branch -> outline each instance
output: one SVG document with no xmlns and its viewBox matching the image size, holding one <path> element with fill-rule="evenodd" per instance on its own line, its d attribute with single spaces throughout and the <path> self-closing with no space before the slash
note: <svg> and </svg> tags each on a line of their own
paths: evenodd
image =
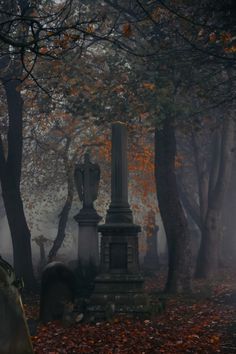
<svg viewBox="0 0 236 354">
<path fill-rule="evenodd" d="M 236 61 L 236 57 L 231 57 L 219 55 L 208 50 L 204 49 L 200 47 L 199 47 L 187 38 L 181 33 L 177 30 L 176 29 L 176 33 L 186 42 L 193 48 L 198 51 L 208 56 L 211 56 L 217 59 L 224 60 L 226 60 L 230 62 L 234 62 Z"/>
<path fill-rule="evenodd" d="M 218 27 L 215 25 L 208 25 L 204 23 L 200 22 L 197 22 L 192 19 L 189 18 L 177 11 L 167 5 L 166 4 L 166 3 L 161 0 L 158 0 L 159 3 L 167 10 L 171 13 L 175 15 L 175 16 L 184 20 L 195 26 L 200 27 L 206 28 L 212 31 L 213 30 L 222 30 L 222 27 Z"/>
</svg>

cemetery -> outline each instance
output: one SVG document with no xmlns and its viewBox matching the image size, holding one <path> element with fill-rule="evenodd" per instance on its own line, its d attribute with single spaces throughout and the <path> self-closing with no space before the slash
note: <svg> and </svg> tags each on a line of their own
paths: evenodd
<svg viewBox="0 0 236 354">
<path fill-rule="evenodd" d="M 152 354 L 157 353 L 236 354 L 236 220 L 234 216 L 236 208 L 235 101 L 236 28 L 235 23 L 236 8 L 231 0 L 215 2 L 149 1 L 29 0 L 1 0 L 0 5 L 0 275 L 0 354 Z"/>
</svg>

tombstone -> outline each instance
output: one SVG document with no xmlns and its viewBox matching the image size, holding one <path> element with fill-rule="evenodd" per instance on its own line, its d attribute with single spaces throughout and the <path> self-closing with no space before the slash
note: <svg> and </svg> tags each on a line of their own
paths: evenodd
<svg viewBox="0 0 236 354">
<path fill-rule="evenodd" d="M 145 229 L 146 233 L 146 237 L 147 249 L 143 264 L 144 268 L 148 269 L 149 270 L 157 270 L 159 266 L 159 260 L 157 248 L 157 236 L 159 228 L 156 224 L 155 221 L 155 214 L 151 209 L 148 213 L 147 218 L 147 223 Z"/>
<path fill-rule="evenodd" d="M 76 286 L 76 282 L 74 274 L 67 266 L 60 262 L 52 262 L 47 265 L 43 271 L 42 276 L 41 284 L 40 303 L 40 321 L 44 322 L 48 322 L 54 320 L 61 320 L 65 311 L 66 307 L 70 304 L 74 302 L 75 296 Z"/>
<path fill-rule="evenodd" d="M 14 271 L 10 264 L 3 260 L 0 255 L 0 354 L 33 354 L 33 350 L 27 325 L 18 288 L 20 286 L 20 282 L 16 279 Z"/>
<path fill-rule="evenodd" d="M 143 312 L 147 302 L 147 297 L 144 292 L 144 280 L 140 273 L 139 265 L 138 244 L 138 234 L 140 230 L 140 226 L 134 224 L 131 210 L 128 201 L 128 177 L 127 154 L 127 130 L 125 124 L 121 123 L 114 123 L 112 126 L 112 162 L 111 185 L 111 202 L 107 212 L 105 224 L 98 227 L 102 235 L 101 240 L 101 250 L 100 273 L 95 280 L 95 287 L 94 292 L 91 297 L 89 311 L 98 317 L 104 315 L 109 305 L 114 313 L 126 313 L 137 314 Z"/>
<path fill-rule="evenodd" d="M 83 203 L 83 207 L 75 218 L 79 225 L 78 248 L 78 256 L 79 266 L 86 268 L 91 265 L 97 267 L 99 264 L 99 256 L 98 237 L 97 226 L 101 218 L 97 213 L 92 203 L 97 199 L 99 182 L 100 180 L 100 169 L 98 164 L 91 163 L 90 158 L 87 152 L 84 157 L 84 163 L 78 164 L 75 169 L 75 183 L 78 193 L 80 199 Z"/>
</svg>

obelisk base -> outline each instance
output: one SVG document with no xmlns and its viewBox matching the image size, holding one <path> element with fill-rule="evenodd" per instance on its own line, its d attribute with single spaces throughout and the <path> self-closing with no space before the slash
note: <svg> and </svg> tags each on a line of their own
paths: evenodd
<svg viewBox="0 0 236 354">
<path fill-rule="evenodd" d="M 99 226 L 99 230 L 102 234 L 101 245 L 101 272 L 96 278 L 94 291 L 90 299 L 90 304 L 88 307 L 89 316 L 98 319 L 105 319 L 117 314 L 122 314 L 141 317 L 147 315 L 148 297 L 144 291 L 144 280 L 139 271 L 138 252 L 138 234 L 140 227 L 133 224 L 106 224 Z"/>
<path fill-rule="evenodd" d="M 135 317 L 143 317 L 148 315 L 148 297 L 144 292 L 143 286 L 144 282 L 142 277 L 138 275 L 121 274 L 117 275 L 113 274 L 100 274 L 95 281 L 95 289 L 90 299 L 90 303 L 88 307 L 88 312 L 89 316 L 97 320 L 100 319 L 108 319 L 115 315 L 123 315 Z"/>
</svg>

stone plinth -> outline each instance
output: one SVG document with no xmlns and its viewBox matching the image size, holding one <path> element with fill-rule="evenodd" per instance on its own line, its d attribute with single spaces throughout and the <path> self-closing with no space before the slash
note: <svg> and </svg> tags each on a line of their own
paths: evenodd
<svg viewBox="0 0 236 354">
<path fill-rule="evenodd" d="M 147 296 L 144 292 L 144 280 L 139 271 L 138 244 L 138 234 L 140 227 L 133 224 L 114 224 L 103 224 L 97 229 L 102 233 L 101 244 L 101 252 L 100 265 L 101 273 L 95 278 L 95 288 L 90 301 L 89 311 L 98 318 L 105 318 L 109 312 L 111 307 L 114 314 L 128 314 L 141 316 L 147 312 L 146 306 L 148 302 Z"/>
<path fill-rule="evenodd" d="M 84 163 L 77 163 L 74 174 L 75 184 L 80 199 L 83 203 L 83 206 L 79 213 L 74 217 L 79 226 L 78 247 L 78 265 L 82 268 L 86 268 L 91 265 L 97 267 L 99 264 L 99 258 L 98 237 L 97 226 L 101 218 L 94 209 L 93 202 L 97 199 L 100 176 L 100 169 L 99 165 L 90 161 L 89 153 L 87 152 L 84 156 Z"/>
<path fill-rule="evenodd" d="M 78 258 L 80 266 L 86 267 L 92 264 L 97 267 L 99 266 L 99 256 L 98 235 L 97 226 L 101 218 L 97 213 L 94 208 L 82 208 L 79 213 L 79 214 L 75 216 L 75 220 L 77 221 L 79 226 L 78 245 Z"/>
<path fill-rule="evenodd" d="M 101 245 L 101 259 L 100 263 L 101 271 L 105 273 L 109 272 L 112 274 L 119 273 L 123 273 L 134 274 L 139 272 L 138 241 L 138 232 L 140 232 L 140 226 L 132 224 L 111 223 L 99 226 L 99 230 L 102 234 Z"/>
</svg>

